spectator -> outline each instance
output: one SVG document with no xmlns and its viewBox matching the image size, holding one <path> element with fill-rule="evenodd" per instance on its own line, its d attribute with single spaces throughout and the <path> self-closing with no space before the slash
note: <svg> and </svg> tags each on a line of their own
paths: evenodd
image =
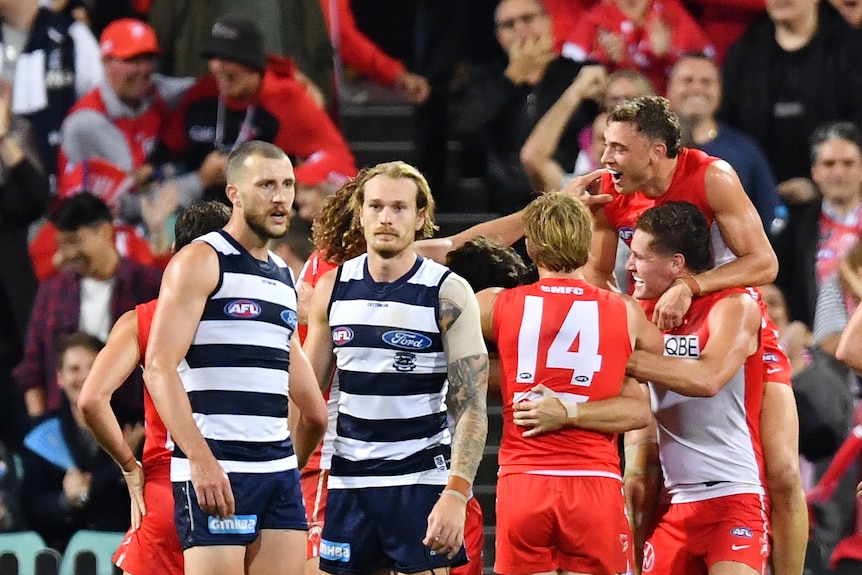
<svg viewBox="0 0 862 575">
<path fill-rule="evenodd" d="M 740 37 L 751 22 L 765 10 L 765 0 L 687 0 L 685 4 L 695 17 L 709 39 L 715 50 L 715 62 L 720 66 L 730 45 Z"/>
<path fill-rule="evenodd" d="M 63 338 L 57 349 L 57 381 L 64 394 L 60 405 L 38 423 L 25 439 L 26 448 L 22 454 L 25 480 L 22 492 L 24 509 L 31 526 L 40 533 L 50 547 L 63 551 L 72 535 L 79 529 L 110 531 L 124 531 L 129 525 L 129 495 L 122 478 L 120 470 L 92 437 L 86 427 L 76 403 L 82 386 L 96 356 L 103 344 L 98 338 L 78 331 Z M 143 439 L 143 425 L 127 422 L 126 439 L 134 451 L 138 451 Z"/>
<path fill-rule="evenodd" d="M 10 112 L 12 93 L 11 86 L 0 79 L 0 442 L 16 452 L 29 425 L 23 397 L 12 376 L 12 369 L 22 358 L 27 326 L 38 286 L 27 252 L 28 226 L 42 216 L 46 210 L 50 196 L 49 181 L 34 164 L 39 162 L 27 157 L 18 141 L 21 127 L 29 127 L 23 119 L 13 123 Z"/>
<path fill-rule="evenodd" d="M 325 200 L 337 191 L 339 187 L 356 175 L 356 170 L 350 157 L 341 157 L 323 152 L 313 154 L 304 162 L 294 169 L 296 185 L 295 207 L 299 216 L 310 224 L 320 215 Z"/>
<path fill-rule="evenodd" d="M 829 3 L 835 8 L 848 24 L 855 28 L 859 28 L 862 27 L 862 4 L 859 3 L 853 0 L 829 0 Z"/>
<path fill-rule="evenodd" d="M 60 142 L 60 127 L 65 115 L 78 98 L 89 91 L 101 80 L 103 72 L 99 56 L 97 42 L 86 25 L 47 7 L 40 7 L 38 0 L 1 0 L 0 5 L 0 19 L 4 25 L 0 37 L 4 58 L 0 77 L 13 85 L 12 112 L 28 119 L 31 123 L 39 156 L 46 173 L 56 175 L 58 147 Z"/>
<path fill-rule="evenodd" d="M 63 142 L 60 148 L 58 188 L 61 195 L 69 195 L 84 189 L 93 191 L 114 208 L 127 201 L 126 195 L 152 177 L 152 167 L 147 162 L 148 155 L 154 149 L 158 134 L 169 113 L 192 83 L 192 79 L 175 79 L 153 74 L 159 49 L 154 31 L 142 21 L 127 18 L 112 22 L 103 33 L 99 41 L 106 80 L 76 103 L 63 123 Z M 115 230 L 122 255 L 150 264 L 154 262 L 153 253 L 166 263 L 172 238 L 165 226 L 167 214 L 160 213 L 157 206 L 144 202 L 143 214 L 147 229 L 149 244 L 131 227 L 120 223 Z M 56 246 L 54 230 L 45 226 L 31 251 L 35 255 L 37 271 L 43 278 L 57 270 L 44 259 L 53 257 Z"/>
<path fill-rule="evenodd" d="M 804 195 L 811 187 L 806 167 L 810 164 L 807 140 L 817 126 L 826 121 L 845 120 L 862 123 L 862 108 L 858 105 L 862 92 L 862 69 L 857 65 L 862 59 L 862 35 L 851 28 L 827 2 L 808 0 L 789 3 L 767 0 L 767 13 L 753 22 L 742 37 L 729 49 L 723 69 L 723 85 L 727 87 L 717 119 L 751 136 L 765 153 L 777 181 L 779 194 L 790 204 L 795 195 Z"/>
<path fill-rule="evenodd" d="M 779 262 L 779 269 L 776 283 L 786 296 L 791 319 L 803 321 L 812 328 L 818 291 L 826 280 L 834 274 L 841 258 L 862 235 L 862 133 L 857 126 L 849 122 L 830 122 L 819 126 L 811 136 L 811 176 L 820 191 L 818 199 L 810 203 L 789 206 L 788 220 L 783 230 L 771 239 Z"/>
<path fill-rule="evenodd" d="M 467 82 L 455 120 L 455 131 L 463 135 L 481 135 L 487 158 L 486 176 L 494 211 L 507 214 L 524 207 L 531 200 L 531 186 L 520 160 L 521 149 L 535 125 L 560 97 L 579 74 L 592 75 L 592 69 L 554 54 L 550 20 L 538 0 L 504 0 L 498 4 L 495 14 L 497 40 L 507 54 L 507 63 L 502 66 L 495 62 L 477 70 Z M 564 172 L 572 172 L 579 149 L 578 136 L 581 129 L 591 123 L 598 111 L 596 103 L 589 101 L 580 104 L 566 125 L 553 156 Z"/>
<path fill-rule="evenodd" d="M 542 117 L 533 129 L 521 150 L 521 160 L 536 191 L 559 189 L 571 179 L 571 174 L 565 174 L 554 156 L 565 127 L 580 103 L 579 93 L 584 90 L 584 81 L 576 78 L 557 101 Z M 619 70 L 610 74 L 604 82 L 601 100 L 603 109 L 608 112 L 624 101 L 635 97 L 656 94 L 648 79 L 640 73 L 633 70 Z M 580 152 L 576 161 L 573 175 L 581 175 L 602 167 L 600 159 L 604 143 L 603 134 L 607 116 L 599 113 L 591 126 L 584 127 L 579 136 Z M 600 80 L 599 73 L 593 73 L 593 83 Z"/>
<path fill-rule="evenodd" d="M 388 55 L 359 29 L 350 6 L 351 0 L 319 0 L 336 51 L 344 63 L 370 79 L 381 84 L 398 88 L 412 104 L 421 105 L 428 99 L 430 89 L 427 79 L 420 75 L 411 72 L 399 61 Z"/>
<path fill-rule="evenodd" d="M 120 257 L 113 240 L 112 216 L 106 204 L 90 193 L 83 192 L 61 202 L 50 216 L 50 221 L 57 229 L 58 255 L 67 270 L 40 283 L 27 332 L 24 357 L 14 373 L 32 418 L 60 407 L 62 395 L 56 381 L 55 358 L 59 340 L 65 334 L 82 331 L 104 340 L 114 322 L 125 312 L 157 296 L 161 277 L 160 270 Z M 136 373 L 121 392 L 117 408 L 142 415 L 140 374 Z"/>
<path fill-rule="evenodd" d="M 260 16 L 256 21 L 261 25 L 265 52 L 290 57 L 303 73 L 299 76 L 320 94 L 321 101 L 331 101 L 333 96 L 333 53 L 323 15 L 318 0 L 245 0 L 241 2 L 212 2 L 208 0 L 188 0 L 181 2 L 174 0 L 152 0 L 148 20 L 155 30 L 163 50 L 161 61 L 161 72 L 168 75 L 201 77 L 208 72 L 207 64 L 198 58 L 202 49 L 210 42 L 212 28 L 221 18 Z"/>
<path fill-rule="evenodd" d="M 665 94 L 668 72 L 680 55 L 688 51 L 702 51 L 711 55 L 715 53 L 708 39 L 695 20 L 678 0 L 651 0 L 619 1 L 601 2 L 589 10 L 570 33 L 561 54 L 576 61 L 591 59 L 600 62 L 611 71 L 628 68 L 640 71 L 646 75 L 659 94 Z"/>
<path fill-rule="evenodd" d="M 685 140 L 689 140 L 685 145 L 698 148 L 710 155 L 727 160 L 737 173 L 745 191 L 751 199 L 766 230 L 773 219 L 778 199 L 775 182 L 770 171 L 769 165 L 762 151 L 748 136 L 716 121 L 715 114 L 720 104 L 722 93 L 719 69 L 710 57 L 703 53 L 690 52 L 682 55 L 670 71 L 667 96 L 672 110 L 679 116 Z"/>
<path fill-rule="evenodd" d="M 862 299 L 862 242 L 858 242 L 850 248 L 842 259 L 836 274 L 822 284 L 818 295 L 814 318 L 814 343 L 831 355 L 835 355 L 839 340 L 850 318 Z"/>
<path fill-rule="evenodd" d="M 353 157 L 343 137 L 327 115 L 311 98 L 294 74 L 295 68 L 287 60 L 266 57 L 260 30 L 250 20 L 224 19 L 213 26 L 209 41 L 201 55 L 208 59 L 211 73 L 195 83 L 169 121 L 163 134 L 162 143 L 153 156 L 153 163 L 178 162 L 193 171 L 164 183 L 154 194 L 157 202 L 164 193 L 180 206 L 187 206 L 204 195 L 209 199 L 227 200 L 224 194 L 225 175 L 224 168 L 228 153 L 244 142 L 256 139 L 273 143 L 290 155 L 304 161 L 318 151 L 343 158 L 352 165 Z M 136 218 L 137 206 L 126 205 L 123 210 L 128 218 Z"/>
</svg>

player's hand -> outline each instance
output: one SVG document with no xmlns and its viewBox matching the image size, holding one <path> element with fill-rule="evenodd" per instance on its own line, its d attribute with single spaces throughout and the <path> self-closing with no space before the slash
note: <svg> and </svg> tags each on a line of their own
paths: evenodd
<svg viewBox="0 0 862 575">
<path fill-rule="evenodd" d="M 607 172 L 607 168 L 601 168 L 588 173 L 574 178 L 564 187 L 563 191 L 576 197 L 594 213 L 604 205 L 611 202 L 613 198 L 608 194 L 599 193 L 601 190 L 601 176 Z"/>
<path fill-rule="evenodd" d="M 862 499 L 862 482 L 861 482 L 857 485 L 856 490 L 856 497 L 860 499 Z"/>
<path fill-rule="evenodd" d="M 216 459 L 211 454 L 202 461 L 191 462 L 191 477 L 198 503 L 202 510 L 209 515 L 224 518 L 234 515 L 235 511 L 235 502 L 228 476 Z"/>
<path fill-rule="evenodd" d="M 659 299 L 655 307 L 652 319 L 653 323 L 660 329 L 664 331 L 678 327 L 682 322 L 683 317 L 690 307 L 692 298 L 692 294 L 687 285 L 681 281 L 676 281 L 671 286 Z"/>
<path fill-rule="evenodd" d="M 428 517 L 428 525 L 425 537 L 421 543 L 430 548 L 432 552 L 440 554 L 445 553 L 449 559 L 453 558 L 464 544 L 464 527 L 466 516 L 466 504 L 457 497 L 445 494 L 441 495 Z"/>
<path fill-rule="evenodd" d="M 135 461 L 135 466 L 130 472 L 122 471 L 123 477 L 125 481 L 130 495 L 131 505 L 131 526 L 133 530 L 139 529 L 142 522 L 142 517 L 147 514 L 144 498 L 144 473 L 140 462 Z"/>
<path fill-rule="evenodd" d="M 531 389 L 531 392 L 539 394 L 543 397 L 538 399 L 518 402 L 513 405 L 514 424 L 531 428 L 522 433 L 523 437 L 533 437 L 558 430 L 567 424 L 568 412 L 556 393 L 540 383 Z"/>
</svg>

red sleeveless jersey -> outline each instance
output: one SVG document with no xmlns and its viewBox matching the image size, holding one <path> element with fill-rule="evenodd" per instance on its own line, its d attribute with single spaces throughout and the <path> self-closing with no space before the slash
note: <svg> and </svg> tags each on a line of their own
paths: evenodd
<svg viewBox="0 0 862 575">
<path fill-rule="evenodd" d="M 619 477 L 620 467 L 615 434 L 605 434 L 568 427 L 536 438 L 522 438 L 524 430 L 513 423 L 513 403 L 536 397 L 529 391 L 539 383 L 558 393 L 566 402 L 582 402 L 604 399 L 618 395 L 621 389 L 627 361 L 632 351 L 627 321 L 626 304 L 620 297 L 608 291 L 596 288 L 581 279 L 545 279 L 533 284 L 505 290 L 498 295 L 494 305 L 494 333 L 500 355 L 504 422 L 499 459 L 501 476 L 511 473 L 538 472 Z"/>
<path fill-rule="evenodd" d="M 144 386 L 144 400 L 145 440 L 142 461 L 147 481 L 152 481 L 157 475 L 169 482 L 170 463 L 173 444 L 168 435 L 168 431 L 157 412 L 146 386 Z M 139 352 L 142 366 L 145 357 L 150 329 L 158 300 L 152 300 L 146 303 L 137 305 L 135 309 L 137 315 Z"/>
</svg>

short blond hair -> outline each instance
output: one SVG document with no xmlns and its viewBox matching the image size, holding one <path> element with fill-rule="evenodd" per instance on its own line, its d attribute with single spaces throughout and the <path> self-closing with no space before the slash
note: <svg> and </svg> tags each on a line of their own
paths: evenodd
<svg viewBox="0 0 862 575">
<path fill-rule="evenodd" d="M 523 216 L 524 228 L 528 252 L 537 265 L 553 272 L 570 272 L 584 265 L 588 258 L 592 236 L 590 213 L 580 200 L 565 192 L 549 192 L 532 201 L 525 209 Z"/>
<path fill-rule="evenodd" d="M 379 164 L 362 172 L 357 178 L 357 188 L 354 197 L 354 212 L 358 214 L 364 202 L 364 189 L 367 182 L 377 176 L 385 176 L 391 179 L 398 179 L 405 178 L 413 181 L 417 188 L 416 199 L 417 210 L 424 210 L 424 226 L 416 232 L 415 239 L 432 238 L 437 228 L 433 221 L 436 204 L 427 181 L 418 169 L 402 161 L 394 161 Z"/>
</svg>

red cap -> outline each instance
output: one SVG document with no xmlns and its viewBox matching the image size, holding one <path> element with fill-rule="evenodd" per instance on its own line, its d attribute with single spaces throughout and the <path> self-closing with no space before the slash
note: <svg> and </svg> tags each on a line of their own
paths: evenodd
<svg viewBox="0 0 862 575">
<path fill-rule="evenodd" d="M 356 175 L 357 171 L 352 158 L 348 155 L 323 151 L 317 151 L 310 156 L 294 170 L 296 182 L 308 186 L 315 186 L 325 182 L 340 185 Z"/>
<path fill-rule="evenodd" d="M 111 22 L 102 32 L 100 40 L 100 48 L 102 56 L 122 59 L 126 59 L 145 54 L 156 54 L 160 52 L 155 31 L 146 23 L 136 19 L 124 18 Z"/>
</svg>

